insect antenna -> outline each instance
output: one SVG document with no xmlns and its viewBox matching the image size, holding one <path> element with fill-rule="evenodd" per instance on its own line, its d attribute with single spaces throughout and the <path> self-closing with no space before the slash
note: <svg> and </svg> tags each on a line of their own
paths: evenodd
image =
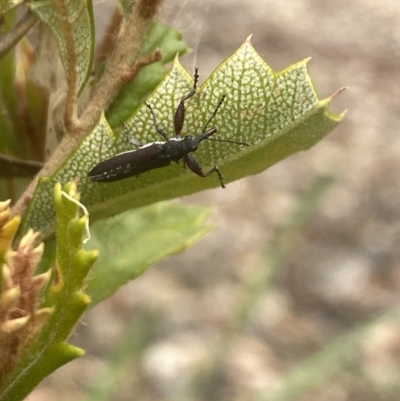
<svg viewBox="0 0 400 401">
<path fill-rule="evenodd" d="M 213 113 L 209 119 L 204 127 L 203 132 L 204 133 L 206 132 L 207 128 L 207 127 L 211 121 L 217 113 L 220 107 L 224 101 L 226 97 L 225 93 L 221 98 Z M 235 141 L 231 140 L 224 140 L 207 137 L 206 139 L 211 141 L 224 142 L 240 145 L 245 146 L 250 146 L 250 145 L 244 142 Z"/>
<path fill-rule="evenodd" d="M 236 141 L 230 140 L 226 140 L 210 138 L 205 138 L 210 141 L 225 142 L 239 145 L 244 146 L 250 146 L 250 144 L 243 142 Z"/>
<path fill-rule="evenodd" d="M 203 133 L 206 132 L 207 127 L 213 118 L 214 118 L 218 111 L 220 107 L 224 101 L 226 97 L 225 93 L 221 98 L 213 113 L 209 119 L 204 127 L 203 132 Z"/>
</svg>

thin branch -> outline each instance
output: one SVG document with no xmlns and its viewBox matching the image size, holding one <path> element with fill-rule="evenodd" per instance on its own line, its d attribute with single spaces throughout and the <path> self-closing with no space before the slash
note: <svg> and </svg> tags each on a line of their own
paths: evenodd
<svg viewBox="0 0 400 401">
<path fill-rule="evenodd" d="M 134 80 L 141 69 L 146 66 L 152 64 L 161 60 L 162 58 L 162 54 L 161 50 L 157 49 L 153 54 L 147 55 L 144 56 L 137 60 L 134 64 L 130 70 L 124 72 L 122 76 L 123 83 L 126 83 Z"/>
<path fill-rule="evenodd" d="M 28 11 L 15 26 L 12 30 L 2 37 L 0 39 L 0 59 L 4 57 L 21 39 L 35 24 L 39 20 L 32 12 Z"/>
<path fill-rule="evenodd" d="M 5 177 L 15 177 L 17 176 L 22 177 L 26 177 L 33 176 L 39 172 L 43 167 L 43 163 L 38 161 L 24 160 L 0 154 L 0 176 Z"/>
<path fill-rule="evenodd" d="M 134 9 L 128 19 L 121 25 L 116 42 L 117 46 L 108 61 L 103 75 L 93 91 L 92 100 L 88 105 L 81 117 L 76 128 L 81 132 L 88 132 L 98 121 L 103 111 L 108 109 L 125 82 L 124 76 L 128 75 L 131 68 L 132 62 L 136 57 L 151 22 L 161 2 L 160 0 L 142 0 L 135 3 Z"/>
<path fill-rule="evenodd" d="M 58 0 L 58 7 L 61 17 L 62 30 L 65 37 L 65 40 L 68 63 L 68 68 L 66 72 L 67 77 L 67 92 L 64 117 L 65 128 L 69 131 L 75 126 L 77 120 L 78 86 L 78 73 L 76 41 L 73 31 L 73 24 L 70 20 L 69 15 L 70 11 L 65 3 L 65 0 Z"/>
<path fill-rule="evenodd" d="M 104 34 L 102 41 L 95 56 L 93 67 L 94 71 L 97 71 L 102 62 L 106 62 L 108 58 L 117 44 L 116 41 L 118 32 L 121 24 L 123 20 L 122 11 L 119 7 L 115 7 L 114 12 Z"/>
</svg>

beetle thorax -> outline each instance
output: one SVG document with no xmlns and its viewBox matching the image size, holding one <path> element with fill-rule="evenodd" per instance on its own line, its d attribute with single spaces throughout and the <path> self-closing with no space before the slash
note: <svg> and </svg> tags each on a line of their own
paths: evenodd
<svg viewBox="0 0 400 401">
<path fill-rule="evenodd" d="M 171 160 L 176 161 L 180 160 L 186 155 L 191 152 L 197 150 L 197 143 L 192 136 L 188 136 L 182 139 L 170 139 L 164 143 L 163 148 L 164 146 L 164 154 L 163 156 Z"/>
<path fill-rule="evenodd" d="M 187 153 L 192 152 L 197 150 L 197 147 L 198 143 L 193 136 L 189 135 L 185 137 L 184 138 L 181 142 L 182 149 L 185 149 L 186 154 Z"/>
</svg>

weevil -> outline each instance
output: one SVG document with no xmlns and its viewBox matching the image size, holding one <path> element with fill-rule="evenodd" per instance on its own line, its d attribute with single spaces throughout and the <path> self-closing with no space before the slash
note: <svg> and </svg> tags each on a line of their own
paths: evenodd
<svg viewBox="0 0 400 401">
<path fill-rule="evenodd" d="M 208 127 L 227 96 L 223 95 L 219 101 L 214 111 L 204 127 L 202 132 L 197 136 L 188 135 L 184 137 L 181 136 L 185 118 L 186 107 L 185 102 L 196 94 L 199 75 L 198 74 L 198 67 L 195 70 L 193 88 L 189 93 L 182 97 L 175 112 L 174 121 L 175 138 L 169 138 L 165 131 L 159 125 L 153 109 L 150 104 L 144 102 L 150 112 L 155 129 L 165 141 L 161 142 L 152 142 L 147 144 L 143 144 L 136 140 L 131 140 L 130 143 L 140 148 L 133 150 L 120 153 L 101 162 L 88 172 L 88 176 L 92 181 L 99 182 L 112 182 L 124 179 L 144 173 L 148 171 L 168 166 L 173 161 L 177 162 L 183 159 L 184 164 L 188 166 L 194 173 L 201 177 L 206 177 L 215 172 L 218 176 L 222 188 L 225 188 L 223 176 L 219 168 L 215 165 L 208 172 L 203 172 L 202 168 L 198 162 L 191 153 L 197 150 L 198 145 L 203 141 L 207 139 L 222 142 L 227 142 L 245 146 L 250 146 L 246 143 L 227 140 L 210 139 L 217 131 L 217 127 L 209 128 Z"/>
</svg>

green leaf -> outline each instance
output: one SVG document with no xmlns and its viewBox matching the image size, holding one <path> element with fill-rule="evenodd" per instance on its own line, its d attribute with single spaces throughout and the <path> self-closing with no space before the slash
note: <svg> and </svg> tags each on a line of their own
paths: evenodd
<svg viewBox="0 0 400 401">
<path fill-rule="evenodd" d="M 247 40 L 235 54 L 223 63 L 198 90 L 198 94 L 187 102 L 185 125 L 183 135 L 201 133 L 206 122 L 214 110 L 222 95 L 226 94 L 227 98 L 211 124 L 219 129 L 216 138 L 248 142 L 252 146 L 244 147 L 227 143 L 203 141 L 194 155 L 205 171 L 217 163 L 225 176 L 226 183 L 260 172 L 296 152 L 310 148 L 320 140 L 340 122 L 344 115 L 335 115 L 329 111 L 330 98 L 319 100 L 307 70 L 307 59 L 278 73 L 274 72 L 259 56 Z M 103 117 L 93 131 L 84 140 L 79 147 L 51 178 L 40 180 L 23 223 L 23 232 L 28 227 L 34 227 L 50 235 L 54 229 L 54 212 L 51 201 L 51 189 L 56 181 L 67 182 L 79 176 L 83 203 L 89 208 L 92 221 L 119 213 L 126 210 L 189 194 L 220 185 L 216 174 L 202 179 L 180 164 L 172 163 L 169 167 L 150 171 L 139 176 L 108 184 L 90 182 L 86 175 L 94 165 L 115 154 L 132 149 L 132 145 L 128 144 L 125 135 L 115 136 Z M 181 97 L 190 91 L 193 84 L 190 76 L 176 60 L 169 73 L 147 100 L 153 107 L 159 124 L 170 136 L 174 137 L 173 116 Z M 142 104 L 127 122 L 134 137 L 145 143 L 160 140 L 147 107 Z"/>
<path fill-rule="evenodd" d="M 88 245 L 92 248 L 99 248 L 104 249 L 94 267 L 93 274 L 86 291 L 91 297 L 93 306 L 110 295 L 122 285 L 143 273 L 153 264 L 168 255 L 180 252 L 190 246 L 210 231 L 211 227 L 204 224 L 211 210 L 197 207 L 181 206 L 175 204 L 160 203 L 127 213 L 114 219 L 99 222 L 91 228 L 92 238 Z"/>
<path fill-rule="evenodd" d="M 122 89 L 117 97 L 106 113 L 107 120 L 112 128 L 120 127 L 120 121 L 128 119 L 139 106 L 144 96 L 152 91 L 167 73 L 167 70 L 164 65 L 173 60 L 177 53 L 182 55 L 188 51 L 188 48 L 182 40 L 182 36 L 179 31 L 164 24 L 156 22 L 153 22 L 149 30 L 143 43 L 140 55 L 144 55 L 154 53 L 157 49 L 161 49 L 163 57 L 160 61 L 142 68 L 135 80 L 128 84 Z"/>
<path fill-rule="evenodd" d="M 35 342 L 22 354 L 21 358 L 11 373 L 5 380 L 0 389 L 0 400 L 5 401 L 13 401 L 22 399 L 45 377 L 59 367 L 71 360 L 82 355 L 84 351 L 65 342 L 90 302 L 90 297 L 83 292 L 87 275 L 97 256 L 97 251 L 82 251 L 82 237 L 84 233 L 87 216 L 78 219 L 78 206 L 62 195 L 61 184 L 57 184 L 54 190 L 54 194 L 57 216 L 57 247 L 53 281 L 47 290 L 42 307 L 55 309 Z M 74 184 L 67 184 L 63 190 L 70 196 L 76 196 Z"/>
<path fill-rule="evenodd" d="M 93 58 L 94 36 L 94 28 L 92 4 L 91 0 L 41 0 L 26 3 L 29 8 L 37 15 L 39 19 L 47 25 L 54 35 L 57 41 L 63 66 L 64 67 L 69 85 L 74 84 L 76 93 L 80 92 L 86 82 L 91 70 Z"/>
</svg>

